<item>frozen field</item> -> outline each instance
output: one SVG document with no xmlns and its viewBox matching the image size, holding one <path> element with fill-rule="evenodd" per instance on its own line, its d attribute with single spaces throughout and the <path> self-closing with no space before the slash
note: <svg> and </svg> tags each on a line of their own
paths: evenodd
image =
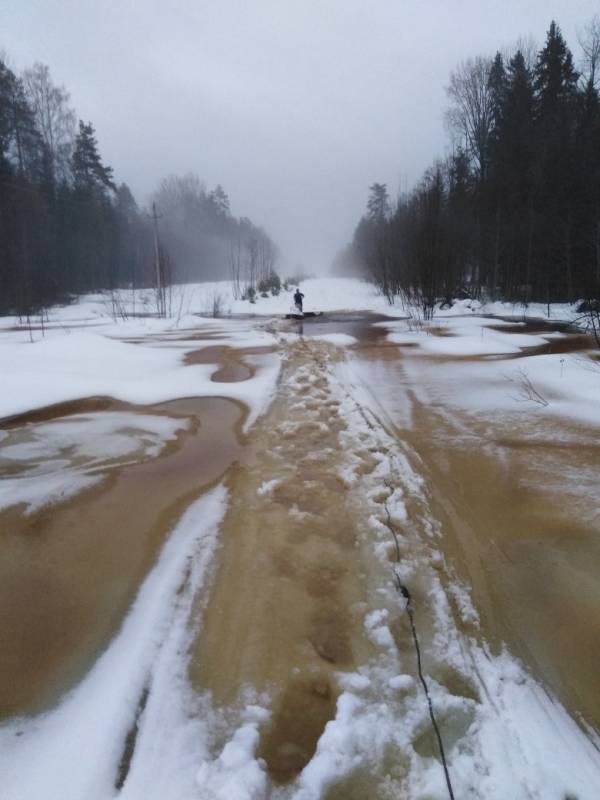
<svg viewBox="0 0 600 800">
<path fill-rule="evenodd" d="M 228 283 L 180 287 L 172 319 L 155 319 L 150 294 L 123 292 L 116 320 L 110 299 L 98 295 L 50 312 L 43 331 L 8 318 L 0 319 L 0 547 L 0 615 L 3 645 L 0 666 L 0 783 L 5 800 L 192 800 L 322 800 L 482 798 L 497 800 L 596 800 L 600 794 L 600 587 L 596 579 L 600 562 L 600 362 L 592 340 L 565 325 L 575 313 L 569 307 L 528 309 L 464 302 L 422 324 L 357 280 L 304 281 L 305 309 L 323 314 L 303 321 L 285 320 L 292 300 L 289 292 L 250 303 L 233 300 Z M 208 316 L 218 296 L 224 317 Z"/>
</svg>

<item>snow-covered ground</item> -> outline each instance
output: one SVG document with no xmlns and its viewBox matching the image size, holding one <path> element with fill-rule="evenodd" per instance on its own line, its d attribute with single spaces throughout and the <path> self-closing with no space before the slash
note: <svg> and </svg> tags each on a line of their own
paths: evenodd
<svg viewBox="0 0 600 800">
<path fill-rule="evenodd" d="M 104 394 L 132 403 L 156 403 L 172 398 L 214 393 L 209 377 L 215 369 L 209 364 L 183 368 L 183 355 L 199 345 L 186 339 L 186 332 L 199 330 L 211 337 L 211 345 L 223 344 L 233 348 L 276 345 L 276 338 L 261 324 L 275 314 L 278 318 L 293 310 L 292 292 L 282 290 L 278 296 L 258 297 L 255 303 L 234 299 L 231 281 L 175 286 L 172 317 L 165 320 L 151 317 L 154 299 L 151 291 L 121 292 L 118 307 L 123 315 L 115 314 L 109 295 L 89 295 L 68 306 L 50 308 L 43 333 L 34 318 L 32 332 L 13 317 L 0 318 L 0 374 L 4 376 L 0 405 L 0 418 L 66 400 Z M 427 335 L 430 326 L 406 319 L 408 311 L 400 304 L 390 305 L 374 286 L 357 279 L 310 279 L 301 283 L 306 311 L 367 311 L 399 319 L 398 323 L 380 323 L 389 328 L 389 340 L 401 344 L 415 344 L 425 352 L 441 356 L 500 355 L 517 353 L 523 348 L 542 345 L 549 340 L 542 335 L 506 333 L 489 328 L 499 323 L 481 314 L 513 317 L 516 322 L 538 318 L 547 319 L 547 307 L 541 303 L 524 306 L 496 302 L 483 307 L 478 301 L 457 301 L 451 309 L 438 310 L 431 324 L 447 335 Z M 556 354 L 541 358 L 521 360 L 511 368 L 502 367 L 507 374 L 523 370 L 557 401 L 552 408 L 588 418 L 596 418 L 595 388 L 600 367 L 589 360 Z M 262 409 L 257 400 L 273 383 L 273 370 L 259 370 L 254 382 L 228 385 L 223 394 L 251 405 L 253 421 Z M 550 320 L 570 321 L 576 316 L 575 307 L 559 303 L 550 307 Z M 324 335 L 336 344 L 353 344 L 348 335 L 334 332 Z M 217 320 L 210 317 L 215 296 L 219 298 L 223 317 Z M 490 384 L 497 383 L 498 367 L 490 366 Z M 450 366 L 458 382 L 464 380 L 455 363 Z M 251 319 L 239 319 L 239 315 L 253 315 Z M 310 326 L 303 333 L 310 338 Z"/>
<path fill-rule="evenodd" d="M 394 408 L 410 427 L 410 402 L 381 382 L 386 402 L 379 403 L 377 376 L 341 361 L 334 365 L 330 353 L 357 346 L 356 337 L 334 331 L 311 338 L 308 320 L 303 338 L 323 362 L 323 373 L 347 427 L 339 433 L 340 476 L 365 512 L 373 557 L 390 574 L 375 595 L 380 600 L 364 617 L 365 632 L 378 655 L 351 673 L 340 673 L 336 717 L 327 724 L 312 759 L 289 788 L 273 788 L 257 752 L 260 728 L 270 711 L 251 701 L 215 751 L 211 725 L 216 723 L 210 703 L 194 696 L 187 679 L 187 658 L 193 633 L 188 624 L 192 607 L 212 573 L 228 496 L 221 485 L 192 504 L 176 525 L 117 635 L 84 679 L 52 709 L 38 716 L 7 720 L 0 727 L 0 795 L 7 800 L 108 800 L 193 800 L 321 800 L 334 787 L 353 776 L 381 772 L 377 797 L 406 796 L 420 800 L 437 800 L 448 795 L 438 757 L 416 745 L 430 725 L 422 686 L 408 673 L 408 658 L 395 647 L 391 620 L 406 613 L 403 599 L 396 593 L 393 570 L 429 610 L 430 632 L 426 666 L 434 659 L 439 680 L 428 677 L 434 707 L 450 733 L 447 745 L 455 796 L 497 800 L 595 800 L 600 794 L 600 755 L 594 734 L 587 737 L 562 707 L 507 650 L 495 656 L 478 635 L 478 616 L 466 587 L 456 580 L 449 589 L 437 575 L 446 567 L 439 527 L 429 504 L 428 490 L 404 449 L 381 423 L 381 407 Z M 96 295 L 64 308 L 51 309 L 45 331 L 15 330 L 17 319 L 0 320 L 0 418 L 56 403 L 106 395 L 139 406 L 177 398 L 217 395 L 241 401 L 249 407 L 248 430 L 273 402 L 282 359 L 300 338 L 297 328 L 269 321 L 290 311 L 291 293 L 258 299 L 256 304 L 234 300 L 225 282 L 182 288 L 177 317 L 162 321 L 148 316 L 113 320 L 107 299 Z M 487 313 L 523 319 L 523 308 L 465 302 L 436 315 L 430 326 L 416 325 L 401 307 L 391 307 L 370 285 L 355 280 L 317 279 L 301 283 L 307 311 L 368 311 L 397 318 L 379 323 L 385 343 L 408 345 L 402 362 L 417 394 L 438 386 L 435 402 L 479 414 L 521 413 L 539 419 L 552 415 L 600 426 L 600 367 L 586 353 L 521 354 L 569 334 L 503 332 Z M 147 413 L 82 414 L 0 433 L 0 507 L 24 501 L 31 511 L 102 477 L 115 459 L 156 457 L 187 423 Z M 279 352 L 251 356 L 257 372 L 246 381 L 215 384 L 211 379 L 219 364 L 185 364 L 186 353 L 214 344 L 239 349 L 269 347 Z M 284 377 L 310 411 L 323 397 L 309 368 Z M 115 789 L 125 737 L 137 725 L 135 749 L 122 792 Z M 402 562 L 389 569 L 389 520 L 401 533 Z M 462 693 L 439 678 L 440 666 L 449 667 L 473 692 Z M 195 315 L 209 313 L 216 297 L 230 317 L 216 319 Z M 151 310 L 150 294 L 137 292 L 135 311 Z M 551 319 L 570 320 L 574 310 L 565 306 L 552 308 Z M 467 634 L 458 628 L 450 608 L 458 608 Z M 545 306 L 528 308 L 528 316 L 545 315 Z M 262 484 L 265 497 L 277 486 L 272 480 Z M 123 296 L 133 312 L 133 297 Z"/>
<path fill-rule="evenodd" d="M 218 369 L 218 363 L 185 365 L 185 355 L 206 345 L 239 348 L 269 347 L 277 342 L 272 335 L 243 321 L 233 320 L 218 323 L 193 317 L 186 321 L 195 326 L 194 330 L 175 328 L 172 320 L 145 320 L 115 324 L 110 318 L 93 328 L 83 323 L 73 328 L 64 327 L 58 322 L 32 342 L 23 332 L 0 332 L 0 372 L 3 376 L 3 390 L 0 396 L 0 417 L 8 417 L 53 404 L 94 396 L 107 396 L 130 403 L 144 405 L 185 397 L 216 395 L 211 377 Z M 253 356 L 258 370 L 252 380 L 236 383 L 221 384 L 218 394 L 245 403 L 251 410 L 249 426 L 264 409 L 264 400 L 272 394 L 279 366 L 275 358 Z M 207 336 L 206 343 L 185 336 L 190 333 Z M 73 308 L 56 311 L 71 313 Z"/>
<path fill-rule="evenodd" d="M 114 332 L 145 335 L 166 330 L 185 329 L 188 324 L 198 325 L 197 314 L 209 319 L 213 313 L 216 298 L 220 316 L 242 315 L 263 316 L 282 315 L 296 310 L 293 301 L 294 286 L 282 291 L 278 295 L 263 297 L 257 294 L 255 303 L 235 298 L 231 280 L 174 286 L 169 320 L 156 320 L 154 295 L 151 290 L 119 290 L 117 304 L 112 302 L 110 293 L 84 295 L 75 302 L 65 306 L 56 306 L 49 309 L 45 323 L 46 331 L 58 328 L 64 333 L 73 327 L 100 327 L 104 333 L 109 334 L 112 326 Z M 393 305 L 369 282 L 347 278 L 315 278 L 302 281 L 300 287 L 304 295 L 304 310 L 316 312 L 347 311 L 369 311 L 392 317 L 405 317 L 410 315 L 398 299 Z M 518 319 L 541 318 L 570 321 L 578 316 L 575 310 L 576 304 L 550 304 L 550 317 L 546 304 L 532 303 L 527 306 L 521 304 L 497 302 L 482 303 L 476 300 L 459 300 L 449 309 L 437 309 L 434 319 L 475 314 L 490 314 Z M 0 321 L 0 330 L 11 331 L 11 335 L 21 341 L 29 341 L 30 333 L 23 320 L 16 317 L 2 317 Z M 32 337 L 37 340 L 41 335 L 39 317 L 31 317 Z"/>
</svg>

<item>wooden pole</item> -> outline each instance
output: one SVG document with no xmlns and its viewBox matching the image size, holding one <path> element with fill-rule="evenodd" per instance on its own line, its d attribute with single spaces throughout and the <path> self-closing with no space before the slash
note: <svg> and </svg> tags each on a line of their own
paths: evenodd
<svg viewBox="0 0 600 800">
<path fill-rule="evenodd" d="M 154 231 L 155 266 L 156 276 L 157 306 L 159 316 L 163 317 L 165 314 L 162 279 L 160 264 L 160 250 L 158 230 L 158 217 L 156 211 L 156 206 L 153 202 L 152 209 L 152 215 Z"/>
</svg>

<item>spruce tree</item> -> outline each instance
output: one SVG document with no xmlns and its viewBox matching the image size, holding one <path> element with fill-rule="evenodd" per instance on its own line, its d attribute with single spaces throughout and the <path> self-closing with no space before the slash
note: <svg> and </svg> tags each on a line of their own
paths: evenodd
<svg viewBox="0 0 600 800">
<path fill-rule="evenodd" d="M 553 21 L 548 32 L 545 46 L 539 54 L 535 69 L 534 84 L 536 103 L 537 143 L 539 150 L 538 197 L 537 209 L 540 220 L 542 282 L 545 288 L 545 299 L 574 299 L 573 264 L 574 218 L 574 188 L 573 180 L 576 157 L 573 139 L 576 107 L 578 74 L 574 68 L 572 56 L 557 24 Z"/>
</svg>

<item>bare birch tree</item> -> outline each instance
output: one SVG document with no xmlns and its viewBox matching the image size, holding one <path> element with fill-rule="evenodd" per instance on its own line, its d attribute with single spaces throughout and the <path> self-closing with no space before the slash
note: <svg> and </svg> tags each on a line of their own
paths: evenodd
<svg viewBox="0 0 600 800">
<path fill-rule="evenodd" d="M 264 282 L 268 283 L 275 270 L 275 258 L 276 254 L 274 245 L 269 236 L 265 234 L 260 236 L 258 243 L 258 283 Z"/>
<path fill-rule="evenodd" d="M 600 87 L 600 15 L 595 15 L 590 21 L 582 33 L 578 36 L 580 45 L 582 50 L 582 67 L 581 71 L 586 83 L 596 88 Z"/>
<path fill-rule="evenodd" d="M 486 178 L 486 166 L 490 134 L 493 122 L 493 105 L 489 82 L 490 69 L 492 62 L 490 58 L 479 57 L 462 62 L 451 74 L 450 83 L 446 90 L 451 105 L 446 113 L 447 124 L 465 150 L 475 161 L 481 182 Z"/>
<path fill-rule="evenodd" d="M 241 299 L 243 292 L 241 284 L 242 264 L 242 241 L 241 232 L 238 226 L 235 237 L 230 242 L 230 248 L 229 255 L 231 275 L 233 291 L 233 296 L 235 300 Z"/>
<path fill-rule="evenodd" d="M 258 272 L 259 256 L 259 245 L 257 236 L 251 236 L 246 243 L 247 267 L 246 288 L 245 295 L 253 297 L 256 292 Z"/>
<path fill-rule="evenodd" d="M 69 174 L 69 162 L 75 136 L 76 117 L 74 112 L 69 106 L 70 95 L 64 87 L 55 85 L 52 81 L 48 66 L 38 62 L 23 72 L 23 82 L 27 98 L 34 117 L 37 129 L 51 158 L 54 177 L 59 180 L 65 180 Z"/>
</svg>

